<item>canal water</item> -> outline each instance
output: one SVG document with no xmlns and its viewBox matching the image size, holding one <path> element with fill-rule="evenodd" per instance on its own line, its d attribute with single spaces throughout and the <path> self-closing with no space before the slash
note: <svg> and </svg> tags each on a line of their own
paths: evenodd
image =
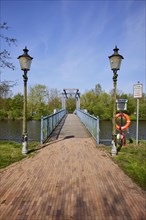
<svg viewBox="0 0 146 220">
<path fill-rule="evenodd" d="M 22 121 L 20 120 L 1 120 L 0 123 L 0 140 L 13 140 L 19 142 L 21 142 L 22 132 Z M 100 121 L 99 126 L 100 124 L 100 142 L 105 144 L 108 143 L 108 145 L 111 141 L 112 133 L 112 122 L 110 121 Z M 27 121 L 28 133 L 28 140 L 31 141 L 40 141 L 40 121 L 31 120 L 33 121 Z M 134 121 L 132 121 L 128 131 L 125 132 L 127 139 L 130 138 L 136 139 L 136 122 Z M 139 140 L 146 140 L 146 121 L 139 121 Z"/>
</svg>

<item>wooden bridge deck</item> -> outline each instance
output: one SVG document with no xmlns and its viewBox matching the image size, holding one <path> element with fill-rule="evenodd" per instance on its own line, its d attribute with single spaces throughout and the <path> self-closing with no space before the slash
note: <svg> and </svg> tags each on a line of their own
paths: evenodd
<svg viewBox="0 0 146 220">
<path fill-rule="evenodd" d="M 127 177 L 105 152 L 101 151 L 95 144 L 91 137 L 88 136 L 88 132 L 83 133 L 84 138 L 81 138 L 82 127 L 74 127 L 70 120 L 76 120 L 76 117 L 68 116 L 63 127 L 58 140 L 50 142 L 43 148 L 39 150 L 38 154 L 33 157 L 26 159 L 11 166 L 1 171 L 0 192 L 1 203 L 0 210 L 0 219 L 3 220 L 142 220 L 146 219 L 146 206 L 145 193 Z M 73 129 L 67 132 L 67 125 Z"/>
<path fill-rule="evenodd" d="M 64 124 L 60 132 L 59 137 L 60 138 L 74 137 L 77 138 L 87 138 L 91 136 L 85 127 L 77 116 L 73 114 L 68 114 Z"/>
</svg>

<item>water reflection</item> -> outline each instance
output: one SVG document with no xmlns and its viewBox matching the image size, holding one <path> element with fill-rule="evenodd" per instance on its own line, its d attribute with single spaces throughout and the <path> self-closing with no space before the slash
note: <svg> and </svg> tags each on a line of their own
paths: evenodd
<svg viewBox="0 0 146 220">
<path fill-rule="evenodd" d="M 22 120 L 1 120 L 0 123 L 0 139 L 3 140 L 14 140 L 20 142 L 21 142 L 22 136 L 22 128 L 23 124 Z M 40 141 L 40 121 L 38 121 L 32 120 L 27 122 L 28 140 L 31 141 Z"/>
<path fill-rule="evenodd" d="M 107 143 L 111 142 L 112 134 L 112 122 L 110 121 L 100 121 L 99 126 L 100 124 L 100 140 L 103 140 L 100 142 L 109 142 Z M 132 138 L 136 139 L 136 121 L 132 121 L 130 127 L 125 131 L 124 132 L 126 136 L 127 139 Z M 146 140 L 146 121 L 139 121 L 139 140 Z"/>
<path fill-rule="evenodd" d="M 0 140 L 14 140 L 20 142 L 21 142 L 22 134 L 22 120 L 1 120 L 0 123 Z M 36 121 L 32 120 L 27 122 L 28 130 L 28 137 L 29 141 L 40 141 L 40 121 Z M 112 132 L 112 122 L 110 121 L 100 121 L 100 140 L 106 140 L 111 142 Z M 146 140 L 146 121 L 140 121 L 139 124 L 139 140 L 144 139 L 142 140 Z M 135 139 L 136 137 L 136 122 L 134 121 L 132 121 L 128 133 L 126 130 L 126 135 L 128 139 L 130 137 Z"/>
</svg>

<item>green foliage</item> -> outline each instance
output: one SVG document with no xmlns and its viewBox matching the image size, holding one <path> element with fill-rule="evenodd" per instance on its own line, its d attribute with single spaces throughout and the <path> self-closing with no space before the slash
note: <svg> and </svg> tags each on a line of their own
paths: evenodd
<svg viewBox="0 0 146 220">
<path fill-rule="evenodd" d="M 31 86 L 28 95 L 28 118 L 31 119 L 40 119 L 42 115 L 43 116 L 47 115 L 52 114 L 54 109 L 61 108 L 61 103 L 59 93 L 57 89 L 51 89 L 49 92 L 49 90 L 45 85 L 41 85 L 39 84 L 32 87 Z"/>
<path fill-rule="evenodd" d="M 100 119 L 110 119 L 112 116 L 112 104 L 111 106 L 112 102 L 112 99 L 110 95 L 104 92 L 104 93 L 101 94 L 98 98 L 98 102 L 100 106 L 101 111 L 100 112 L 100 116 L 99 114 Z M 97 110 L 98 108 L 98 103 L 97 105 Z"/>
<path fill-rule="evenodd" d="M 146 142 L 142 142 L 144 143 L 140 143 L 138 146 L 134 144 L 130 144 L 125 147 L 122 147 L 120 151 L 117 156 L 113 158 L 119 166 L 123 169 L 125 173 L 129 176 L 138 184 L 143 188 L 146 190 L 146 159 L 145 161 L 146 155 Z"/>
<path fill-rule="evenodd" d="M 97 103 L 97 99 L 98 97 L 95 93 L 94 91 L 91 91 L 87 92 L 81 96 L 81 109 L 87 109 L 87 111 L 91 114 L 95 114 L 96 116 L 96 113 L 94 109 Z"/>
<path fill-rule="evenodd" d="M 7 118 L 8 114 L 7 116 L 7 111 L 6 113 L 4 109 L 0 109 L 0 120 L 5 119 L 3 118 Z"/>
<path fill-rule="evenodd" d="M 23 104 L 23 96 L 19 93 L 11 99 L 9 99 L 9 104 L 8 117 L 9 119 L 13 119 L 22 118 Z"/>
<path fill-rule="evenodd" d="M 61 102 L 59 97 L 55 97 L 49 100 L 51 101 L 48 102 L 48 106 L 49 114 L 51 114 L 52 113 L 54 109 L 61 109 Z"/>
<path fill-rule="evenodd" d="M 2 107 L 1 106 L 0 114 L 0 118 L 3 119 L 5 118 L 12 119 L 22 118 L 23 106 L 23 97 L 19 92 L 17 95 L 11 98 L 6 99 L 2 98 L 0 99 L 0 103 Z"/>
<path fill-rule="evenodd" d="M 93 91 L 88 91 L 90 92 L 86 92 L 82 97 L 81 95 L 81 108 L 86 109 L 91 114 L 97 116 L 99 116 L 100 119 L 110 119 L 112 116 L 112 99 L 110 95 L 104 92 L 103 92 L 98 95 Z"/>
<path fill-rule="evenodd" d="M 49 115 L 53 113 L 54 109 L 61 109 L 62 105 L 61 104 L 61 98 L 60 93 L 57 89 L 53 89 L 49 90 L 45 85 L 38 84 L 33 87 L 30 87 L 28 94 L 28 100 L 27 113 L 28 119 L 35 119 L 40 120 L 41 116 Z M 109 93 L 104 92 L 99 84 L 96 84 L 95 89 L 85 92 L 81 97 L 81 109 L 86 109 L 92 115 L 99 116 L 100 119 L 107 120 L 111 120 L 113 112 L 113 100 L 112 91 Z M 23 95 L 18 93 L 16 96 L 10 98 L 2 97 L 0 99 L 0 107 L 1 105 L 0 114 L 0 119 L 8 118 L 9 119 L 21 119 L 23 116 Z M 117 99 L 128 99 L 127 107 L 127 111 L 124 112 L 129 115 L 131 120 L 136 120 L 136 99 L 130 94 L 125 94 L 118 90 L 117 93 Z M 146 120 L 146 94 L 143 94 L 143 98 L 140 99 L 139 110 L 139 120 Z M 73 112 L 76 107 L 76 100 L 70 97 L 66 101 L 66 105 L 68 112 Z"/>
<path fill-rule="evenodd" d="M 41 85 L 40 84 L 36 85 L 34 87 L 30 87 L 28 95 L 28 117 L 31 119 L 40 119 L 42 115 L 47 114 L 46 107 L 46 105 L 47 101 L 46 101 L 48 93 L 47 88 L 45 85 Z"/>
<path fill-rule="evenodd" d="M 140 119 L 145 120 L 146 118 L 146 94 L 143 94 L 143 96 L 140 100 L 139 106 L 140 104 L 139 115 Z"/>
<path fill-rule="evenodd" d="M 69 97 L 66 101 L 66 106 L 67 110 L 69 113 L 73 113 L 76 108 L 76 103 L 75 99 L 70 97 L 70 99 Z"/>
<path fill-rule="evenodd" d="M 33 87 L 30 87 L 28 94 L 27 109 L 27 115 L 28 119 L 35 119 L 40 120 L 41 116 L 46 116 L 44 115 L 52 114 L 54 109 L 61 109 L 61 99 L 59 91 L 56 89 L 52 89 L 49 91 L 47 87 L 43 85 L 38 84 Z M 19 93 L 11 98 L 0 98 L 0 103 L 1 107 L 0 112 L 0 119 L 22 119 L 23 115 L 23 97 L 24 96 Z"/>
<path fill-rule="evenodd" d="M 113 91 L 110 92 L 110 94 L 103 91 L 99 83 L 95 86 L 95 90 L 93 90 L 93 89 L 85 93 L 81 96 L 81 109 L 87 109 L 88 112 L 92 115 L 99 116 L 100 119 L 109 120 L 113 119 L 112 118 L 113 110 Z M 136 107 L 137 107 L 135 98 L 133 98 L 133 95 L 129 94 L 122 93 L 122 91 L 118 90 L 117 93 L 117 99 L 128 99 L 127 107 L 127 111 L 124 112 L 130 115 L 131 120 L 135 120 L 136 118 Z M 143 93 L 143 98 L 140 99 L 139 112 L 139 119 L 142 120 L 146 120 L 146 95 L 144 94 Z"/>
</svg>

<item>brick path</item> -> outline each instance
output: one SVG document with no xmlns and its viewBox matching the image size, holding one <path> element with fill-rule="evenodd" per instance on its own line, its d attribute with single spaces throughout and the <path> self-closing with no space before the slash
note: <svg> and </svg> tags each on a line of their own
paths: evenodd
<svg viewBox="0 0 146 220">
<path fill-rule="evenodd" d="M 77 138 L 74 134 L 70 132 L 67 139 L 60 136 L 58 140 L 53 141 L 40 150 L 36 156 L 26 159 L 11 166 L 1 172 L 0 191 L 1 202 L 0 213 L 0 219 L 3 220 L 142 220 L 146 219 L 146 215 L 145 211 L 146 206 L 145 193 L 130 180 L 108 156 L 105 152 L 101 151 L 95 144 L 91 137 Z"/>
</svg>

